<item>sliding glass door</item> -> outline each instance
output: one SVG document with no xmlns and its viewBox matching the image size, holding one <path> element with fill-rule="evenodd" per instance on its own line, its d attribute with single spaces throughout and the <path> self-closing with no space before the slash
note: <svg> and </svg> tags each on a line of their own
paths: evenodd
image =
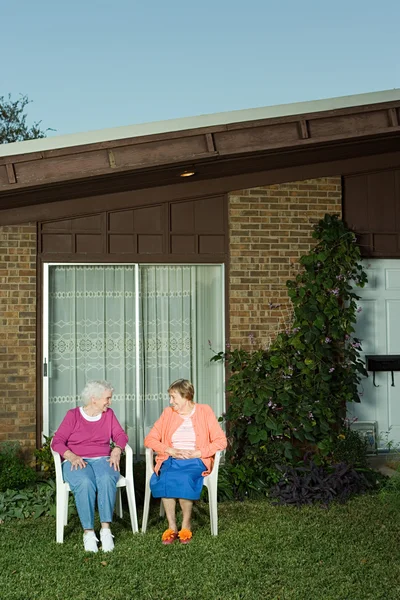
<svg viewBox="0 0 400 600">
<path fill-rule="evenodd" d="M 44 274 L 44 307 L 43 364 L 44 434 L 54 433 L 67 410 L 78 405 L 80 392 L 89 379 L 106 379 L 114 386 L 113 407 L 120 421 L 128 433 L 131 444 L 138 455 L 142 452 L 143 438 L 168 402 L 167 388 L 170 382 L 181 377 L 192 379 L 196 390 L 196 401 L 210 404 L 218 416 L 224 411 L 224 375 L 222 363 L 210 363 L 209 339 L 217 350 L 224 348 L 224 282 L 223 265 L 76 265 L 46 264 Z"/>
</svg>

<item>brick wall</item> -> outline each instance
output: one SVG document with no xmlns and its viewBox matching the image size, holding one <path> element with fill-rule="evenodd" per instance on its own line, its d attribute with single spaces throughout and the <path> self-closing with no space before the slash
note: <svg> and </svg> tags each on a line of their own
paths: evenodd
<svg viewBox="0 0 400 600">
<path fill-rule="evenodd" d="M 257 345 L 268 345 L 278 332 L 291 323 L 291 308 L 287 294 L 286 281 L 297 274 L 299 257 L 308 252 L 314 244 L 312 237 L 313 225 L 327 213 L 341 214 L 341 177 L 331 177 L 236 191 L 230 194 L 229 212 L 231 257 L 229 290 L 230 298 L 230 342 L 232 346 L 248 347 L 252 335 Z"/>
<path fill-rule="evenodd" d="M 1 391 L 0 414 L 0 441 L 9 440 L 17 440 L 28 450 L 35 447 L 36 429 L 36 298 L 36 225 L 27 224 L 22 226 L 8 226 L 0 227 L 0 321 L 1 325 L 0 348 L 0 387 Z"/>
</svg>

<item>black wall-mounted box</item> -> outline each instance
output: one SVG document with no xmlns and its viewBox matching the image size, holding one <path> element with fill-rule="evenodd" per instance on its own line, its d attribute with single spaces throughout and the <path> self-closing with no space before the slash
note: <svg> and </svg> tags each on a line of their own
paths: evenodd
<svg viewBox="0 0 400 600">
<path fill-rule="evenodd" d="M 400 355 L 366 355 L 367 370 L 373 372 L 387 372 L 400 371 Z"/>
</svg>

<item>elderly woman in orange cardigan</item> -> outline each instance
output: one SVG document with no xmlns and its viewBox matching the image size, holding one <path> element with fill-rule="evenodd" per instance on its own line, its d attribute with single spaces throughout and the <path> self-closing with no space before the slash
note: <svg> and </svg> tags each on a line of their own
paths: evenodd
<svg viewBox="0 0 400 600">
<path fill-rule="evenodd" d="M 186 545 L 192 539 L 191 524 L 192 502 L 200 498 L 204 477 L 210 473 L 214 456 L 217 450 L 223 450 L 227 444 L 226 437 L 209 405 L 194 403 L 194 387 L 187 379 L 179 379 L 169 386 L 170 407 L 165 408 L 161 416 L 156 422 L 144 441 L 144 445 L 157 453 L 155 471 L 150 481 L 150 485 L 153 497 L 162 498 L 169 527 L 162 535 L 162 543 L 166 545 L 172 543 L 177 539 Z M 176 523 L 176 502 L 178 498 L 182 513 L 182 525 L 179 533 Z"/>
</svg>

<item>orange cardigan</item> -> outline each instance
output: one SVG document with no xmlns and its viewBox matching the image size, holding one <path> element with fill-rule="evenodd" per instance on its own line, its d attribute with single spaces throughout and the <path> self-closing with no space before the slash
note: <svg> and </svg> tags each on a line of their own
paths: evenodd
<svg viewBox="0 0 400 600">
<path fill-rule="evenodd" d="M 196 404 L 196 409 L 192 419 L 193 426 L 196 437 L 196 449 L 201 450 L 201 459 L 204 463 L 207 470 L 202 473 L 203 477 L 211 472 L 212 464 L 212 458 L 218 450 L 226 449 L 227 443 L 226 437 L 217 420 L 211 407 L 205 404 Z M 143 442 L 145 446 L 152 449 L 157 453 L 155 469 L 154 469 L 157 474 L 161 466 L 161 464 L 170 456 L 165 452 L 168 447 L 172 447 L 172 435 L 182 423 L 181 416 L 170 407 L 166 407 Z"/>
</svg>

